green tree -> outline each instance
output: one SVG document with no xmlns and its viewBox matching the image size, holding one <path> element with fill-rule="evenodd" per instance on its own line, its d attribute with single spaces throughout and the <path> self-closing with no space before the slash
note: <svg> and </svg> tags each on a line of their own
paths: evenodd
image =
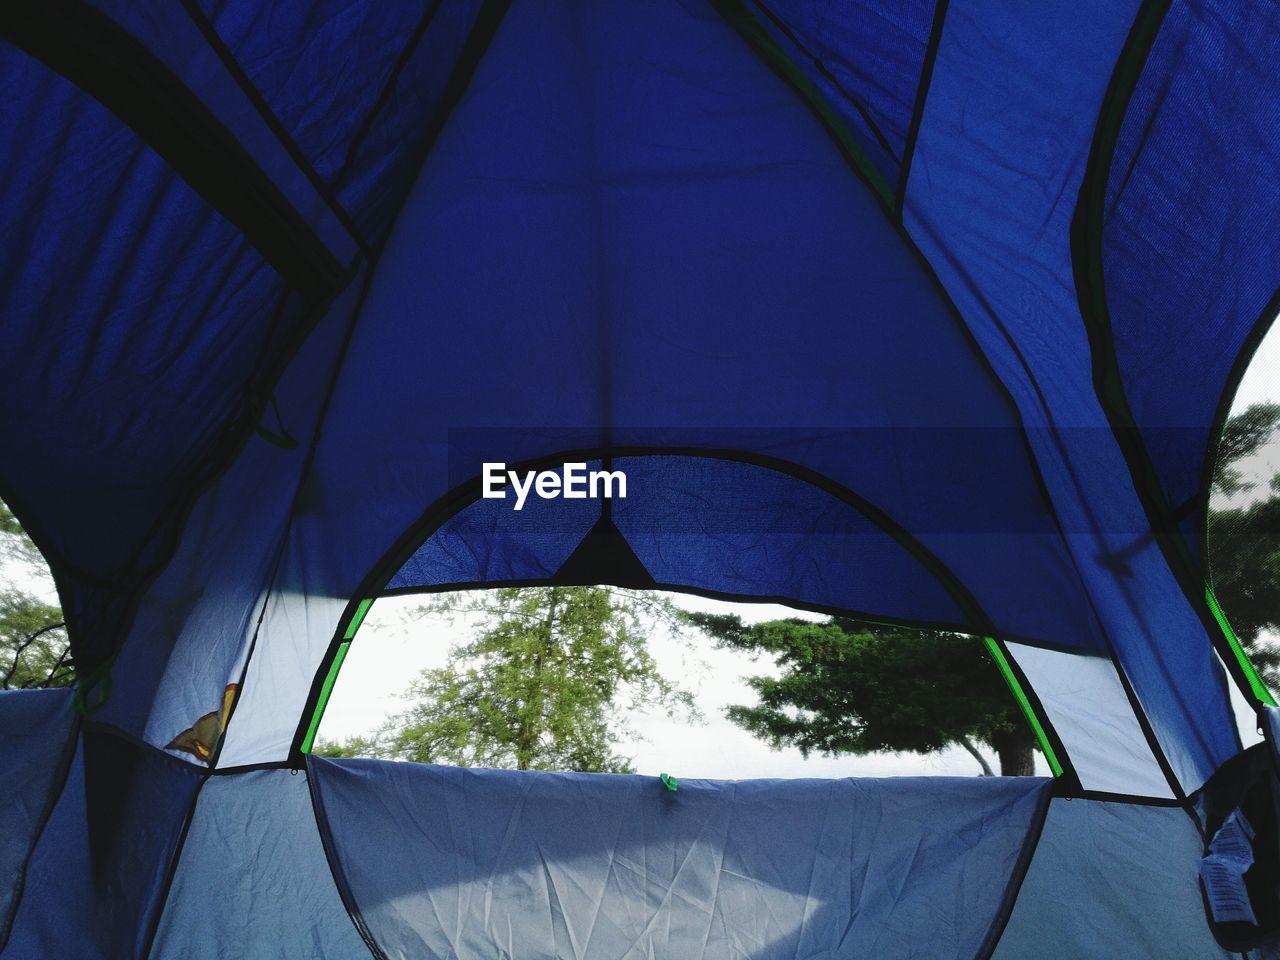
<svg viewBox="0 0 1280 960">
<path fill-rule="evenodd" d="M 634 733 L 625 723 L 624 710 L 643 706 L 695 716 L 692 698 L 659 671 L 648 649 L 648 634 L 656 627 L 679 630 L 685 627 L 671 601 L 656 594 L 603 587 L 503 588 L 441 595 L 415 612 L 471 621 L 475 632 L 469 641 L 453 645 L 445 666 L 423 671 L 407 692 L 413 706 L 387 723 L 372 736 L 324 746 L 317 752 L 331 756 L 374 756 L 467 766 L 614 772 L 631 772 L 629 760 L 616 751 L 623 738 Z"/>
<path fill-rule="evenodd" d="M 993 772 L 977 745 L 983 742 L 997 753 L 1002 775 L 1033 774 L 1034 739 L 1004 681 L 981 643 L 972 638 L 940 631 L 899 629 L 841 618 L 820 621 L 785 619 L 746 626 L 738 615 L 688 613 L 684 616 L 725 647 L 773 657 L 779 676 L 758 675 L 746 679 L 758 697 L 758 704 L 730 706 L 729 719 L 777 748 L 794 745 L 806 756 L 813 752 L 832 755 L 895 751 L 929 753 L 957 743 L 974 756 L 986 776 Z"/>
<path fill-rule="evenodd" d="M 74 681 L 74 671 L 70 661 L 69 644 L 59 607 L 45 602 L 15 580 L 15 576 L 28 584 L 48 575 L 42 556 L 6 505 L 0 501 L 0 689 L 71 685 Z"/>
<path fill-rule="evenodd" d="M 988 775 L 991 771 L 977 744 L 986 744 L 997 754 L 1002 775 L 1032 774 L 1035 742 L 1021 713 L 983 646 L 970 638 L 944 632 L 906 630 L 836 618 L 817 623 L 793 618 L 748 626 L 734 615 L 687 614 L 690 620 L 713 636 L 719 644 L 773 658 L 780 675 L 749 677 L 759 703 L 730 707 L 729 719 L 776 747 L 794 745 L 804 753 L 861 754 L 884 750 L 928 753 L 956 743 L 970 752 Z M 1270 680 L 1280 679 L 1280 650 L 1259 638 L 1280 626 L 1280 476 L 1270 481 L 1269 495 L 1238 507 L 1212 509 L 1210 545 L 1215 592 L 1236 630 Z M 1263 450 L 1280 428 L 1280 404 L 1257 404 L 1228 420 L 1213 475 L 1213 492 L 1221 497 L 1244 497 L 1261 486 L 1246 475 L 1245 464 Z"/>
<path fill-rule="evenodd" d="M 1228 419 L 1213 476 L 1213 492 L 1220 503 L 1245 501 L 1237 506 L 1219 506 L 1211 510 L 1209 536 L 1210 566 L 1215 594 L 1239 638 L 1250 647 L 1250 656 L 1273 685 L 1280 679 L 1280 650 L 1262 634 L 1280 632 L 1280 473 L 1272 476 L 1268 485 L 1249 478 L 1243 467 L 1249 459 L 1261 454 L 1280 430 L 1280 404 L 1253 404 L 1242 413 Z"/>
</svg>

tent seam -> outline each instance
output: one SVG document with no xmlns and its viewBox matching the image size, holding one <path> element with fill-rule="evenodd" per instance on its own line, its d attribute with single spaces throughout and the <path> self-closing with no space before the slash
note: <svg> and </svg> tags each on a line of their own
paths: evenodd
<svg viewBox="0 0 1280 960">
<path fill-rule="evenodd" d="M 900 226 L 904 224 L 907 186 L 929 92 L 932 85 L 933 72 L 949 5 L 949 0 L 937 0 L 929 38 L 921 73 L 906 142 L 904 147 L 896 198 L 897 219 Z"/>
<path fill-rule="evenodd" d="M 209 771 L 204 771 L 187 810 L 175 849 L 168 862 L 161 890 L 140 956 L 142 960 L 150 960 L 151 954 L 168 901 L 173 884 L 200 796 L 210 776 Z"/>
<path fill-rule="evenodd" d="M 341 165 L 330 183 L 337 185 L 343 182 L 373 125 L 374 121 L 389 102 L 403 70 L 412 59 L 443 1 L 435 0 L 425 10 L 409 39 L 402 49 L 376 100 L 366 115 L 348 147 Z"/>
<path fill-rule="evenodd" d="M 794 45 L 796 49 L 808 59 L 818 71 L 854 109 L 864 121 L 879 145 L 889 157 L 901 165 L 902 159 L 898 157 L 882 131 L 872 118 L 867 107 L 858 99 L 851 94 L 830 71 L 819 57 L 813 53 L 802 43 L 782 17 L 774 12 L 763 0 L 749 0 Z"/>
<path fill-rule="evenodd" d="M 328 818 L 320 788 L 313 771 L 315 761 L 308 757 L 301 770 L 306 780 L 314 818 L 331 876 L 349 918 L 374 960 L 390 960 L 373 936 L 354 897 L 339 859 L 328 824 Z"/>
<path fill-rule="evenodd" d="M 368 256 L 369 250 L 367 242 L 348 212 L 333 193 L 332 186 L 321 178 L 312 163 L 266 101 L 262 93 L 250 79 L 213 24 L 194 0 L 180 0 L 185 12 L 258 113 L 297 166 L 346 230 L 359 249 L 358 255 Z"/>
<path fill-rule="evenodd" d="M 113 116 L 167 163 L 199 197 L 240 232 L 281 276 L 310 300 L 322 301 L 339 289 L 344 270 L 333 253 L 236 137 L 179 77 L 120 24 L 82 0 L 59 0 L 35 5 L 7 5 L 0 17 L 0 35 L 105 107 Z"/>
<path fill-rule="evenodd" d="M 81 741 L 83 720 L 79 713 L 74 713 L 71 732 L 63 751 L 64 755 L 60 760 L 62 770 L 57 789 L 51 791 L 36 829 L 33 833 L 31 844 L 23 859 L 14 888 L 14 895 L 7 914 L 0 923 L 0 956 L 4 953 L 12 936 L 13 927 L 26 891 L 26 882 L 31 861 L 56 807 L 65 792 L 75 757 Z"/>
<path fill-rule="evenodd" d="M 745 6 L 746 0 L 710 0 L 712 6 L 728 24 L 805 104 L 828 133 L 855 173 L 872 192 L 891 217 L 894 212 L 894 192 L 877 168 L 871 162 L 852 133 L 848 130 L 830 105 L 788 55 L 780 48 L 775 39 Z"/>
<path fill-rule="evenodd" d="M 1021 849 L 1003 896 L 1000 909 L 988 930 L 981 949 L 977 953 L 975 960 L 990 960 L 998 947 L 1011 918 L 1023 885 L 1044 830 L 1053 796 L 1053 783 L 1048 783 L 1037 801 L 1035 818 Z"/>
<path fill-rule="evenodd" d="M 1104 230 L 1106 188 L 1115 148 L 1127 109 L 1172 0 L 1145 0 L 1134 20 L 1114 68 L 1100 108 L 1070 230 L 1071 258 L 1079 309 L 1091 349 L 1093 389 L 1125 461 L 1137 497 L 1166 564 L 1192 610 L 1196 612 L 1211 646 L 1218 652 L 1230 677 L 1258 712 L 1262 706 L 1250 684 L 1244 662 L 1248 656 L 1232 647 L 1210 609 L 1204 592 L 1205 577 L 1197 571 L 1188 546 L 1177 525 L 1129 404 L 1118 365 L 1103 273 L 1102 235 Z M 1239 751 L 1241 745 L 1234 723 L 1230 731 Z"/>
</svg>

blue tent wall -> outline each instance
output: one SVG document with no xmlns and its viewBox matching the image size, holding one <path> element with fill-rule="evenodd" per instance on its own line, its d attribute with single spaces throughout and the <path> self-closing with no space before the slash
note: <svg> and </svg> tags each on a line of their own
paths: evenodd
<svg viewBox="0 0 1280 960">
<path fill-rule="evenodd" d="M 304 496 L 323 508 L 322 523 L 300 516 L 292 528 L 299 568 L 283 568 L 281 589 L 296 598 L 352 596 L 396 539 L 454 485 L 478 475 L 481 460 L 513 461 L 610 444 L 760 452 L 830 479 L 868 500 L 938 555 L 999 630 L 1071 646 L 1097 647 L 1095 621 L 1029 459 L 1016 414 L 956 315 L 879 203 L 851 174 L 842 155 L 804 105 L 716 12 L 664 4 L 626 19 L 617 7 L 517 6 L 508 14 L 398 221 L 357 323 Z M 296 661 L 256 682 L 284 699 L 313 668 Z M 301 641 L 323 648 L 334 629 L 317 617 Z M 726 341 L 716 318 L 732 315 L 741 333 Z M 651 62 L 679 62 L 693 66 L 655 74 Z M 251 763 L 273 756 L 255 751 L 236 755 Z"/>
<path fill-rule="evenodd" d="M 0 464 L 0 489 L 52 561 L 85 685 L 112 691 L 30 862 L 29 878 L 86 906 L 61 927 L 37 893 L 19 903 L 12 952 L 84 935 L 114 956 L 146 951 L 206 769 L 155 752 L 240 685 L 216 766 L 293 761 L 311 693 L 362 600 L 386 586 L 434 530 L 423 519 L 493 458 L 510 462 L 619 445 L 665 454 L 634 468 L 652 489 L 617 521 L 635 551 L 681 586 L 783 597 L 898 620 L 937 620 L 1037 650 L 1047 724 L 1073 655 L 1111 664 L 1128 739 L 1173 795 L 1193 790 L 1239 749 L 1226 684 L 1250 685 L 1205 600 L 1202 533 L 1208 451 L 1242 363 L 1274 305 L 1275 120 L 1267 106 L 1275 25 L 1256 4 L 1050 3 L 1031 8 L 994 0 L 900 5 L 880 32 L 877 5 L 570 3 L 318 4 L 100 3 L 12 4 L 0 16 L 7 138 L 2 136 L 0 410 L 19 456 Z M 710 487 L 727 483 L 759 510 L 705 521 L 791 531 L 794 518 L 834 491 L 861 505 L 838 524 L 827 577 L 783 577 L 671 538 Z M 533 547 L 513 536 L 498 544 L 509 573 L 541 580 L 568 535 Z M 782 497 L 776 478 L 720 465 L 751 461 L 816 487 Z M 146 835 L 136 856 L 111 839 L 121 829 Z M 894 556 L 896 590 L 872 590 Z M 108 890 L 128 892 L 114 912 L 101 907 Z"/>
<path fill-rule="evenodd" d="M 469 770 L 373 761 L 313 761 L 309 767 L 334 872 L 374 946 L 385 956 L 691 957 L 908 956 L 925 947 L 937 956 L 986 957 L 999 937 L 1041 826 L 1051 784 L 1034 778 L 954 779 L 683 781 L 674 794 L 652 777 Z"/>
</svg>

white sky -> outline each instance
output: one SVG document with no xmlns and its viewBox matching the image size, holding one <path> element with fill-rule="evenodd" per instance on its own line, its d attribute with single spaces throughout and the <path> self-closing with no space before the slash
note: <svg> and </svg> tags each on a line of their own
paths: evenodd
<svg viewBox="0 0 1280 960">
<path fill-rule="evenodd" d="M 1280 321 L 1265 336 L 1246 372 L 1232 406 L 1232 413 L 1241 412 L 1251 404 L 1263 402 L 1275 402 L 1280 399 Z M 1280 445 L 1273 441 L 1256 456 L 1245 461 L 1240 465 L 1240 469 L 1265 486 L 1276 472 L 1280 472 Z"/>
<path fill-rule="evenodd" d="M 744 652 L 715 649 L 708 641 L 697 645 L 693 653 L 664 630 L 650 637 L 650 649 L 661 671 L 693 693 L 705 720 L 701 726 L 659 714 L 631 713 L 631 722 L 645 739 L 628 743 L 619 751 L 630 758 L 638 773 L 655 775 L 664 772 L 680 777 L 731 779 L 763 777 L 825 777 L 919 775 L 973 775 L 979 771 L 976 761 L 959 747 L 932 756 L 881 754 L 863 757 L 803 758 L 797 749 L 776 751 L 726 720 L 723 710 L 732 703 L 754 704 L 755 696 L 742 680 L 745 675 L 775 672 L 769 659 L 754 661 Z M 459 620 L 453 629 L 440 617 L 406 620 L 406 615 L 421 600 L 411 597 L 392 597 L 375 602 L 346 659 L 319 731 L 322 738 L 338 739 L 366 732 L 405 707 L 399 696 L 418 671 L 443 664 L 450 643 L 465 637 L 467 626 Z M 792 615 L 823 619 L 775 604 L 737 604 L 672 593 L 671 598 L 686 609 L 738 613 L 750 623 Z M 993 755 L 988 761 L 998 769 Z"/>
</svg>

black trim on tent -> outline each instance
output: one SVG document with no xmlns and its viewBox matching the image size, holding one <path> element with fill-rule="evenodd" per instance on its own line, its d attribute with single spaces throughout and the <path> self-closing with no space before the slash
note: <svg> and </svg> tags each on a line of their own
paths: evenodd
<svg viewBox="0 0 1280 960">
<path fill-rule="evenodd" d="M 198 775 L 223 776 L 242 774 L 263 770 L 292 770 L 287 761 L 267 761 L 221 767 L 208 767 L 176 755 L 110 722 L 89 720 L 83 722 L 83 732 L 110 736 L 158 756 L 169 762 L 181 765 Z"/>
<path fill-rule="evenodd" d="M 1128 403 L 1117 358 L 1103 274 L 1102 238 L 1105 216 L 1106 189 L 1115 148 L 1127 108 L 1172 0 L 1146 0 L 1138 13 L 1116 63 L 1099 114 L 1070 232 L 1070 244 L 1079 308 L 1091 347 L 1094 390 L 1127 464 L 1136 493 L 1164 559 L 1230 674 L 1248 702 L 1261 709 L 1246 673 L 1208 605 L 1204 592 L 1206 582 L 1181 534 Z M 1240 744 L 1233 725 L 1232 734 Z"/>
<path fill-rule="evenodd" d="M 195 774 L 202 776 L 211 772 L 206 765 L 193 762 L 168 751 L 123 728 L 106 721 L 85 720 L 82 727 L 85 733 L 109 736 L 157 756 L 170 763 L 180 765 Z"/>
<path fill-rule="evenodd" d="M 908 181 L 929 91 L 931 87 L 933 72 L 950 0 L 937 0 L 930 34 L 923 63 L 911 120 L 904 149 L 896 197 L 896 211 L 899 224 L 903 224 Z"/>
<path fill-rule="evenodd" d="M 167 865 L 160 890 L 160 894 L 154 907 L 154 914 L 150 920 L 140 956 L 144 960 L 149 960 L 177 871 L 200 797 L 209 778 L 207 770 L 197 785 L 191 802 L 188 808 L 172 855 Z"/>
<path fill-rule="evenodd" d="M 654 579 L 611 519 L 602 515 L 583 537 L 579 544 L 563 562 L 551 579 L 552 584 L 564 586 L 605 584 L 638 589 L 653 589 L 656 585 Z M 608 498 L 603 498 L 601 504 L 608 504 Z"/>
<path fill-rule="evenodd" d="M 242 232 L 259 252 L 297 290 L 313 303 L 326 301 L 341 289 L 346 270 L 239 142 L 165 64 L 113 20 L 81 0 L 28 0 L 0 4 L 0 36 L 57 72 L 96 99 L 165 159 L 201 197 Z"/>
<path fill-rule="evenodd" d="M 1131 794 L 1086 789 L 1075 793 L 1058 792 L 1056 795 L 1063 799 L 1070 800 L 1079 799 L 1092 801 L 1164 808 L 1190 810 L 1190 803 L 1189 799 L 1160 798 Z"/>
<path fill-rule="evenodd" d="M 1082 787 L 1065 748 L 1038 696 L 1005 646 L 1003 636 L 964 584 L 932 552 L 875 505 L 840 484 L 815 471 L 779 458 L 737 450 L 709 448 L 619 446 L 603 452 L 597 448 L 563 451 L 513 465 L 510 469 L 528 471 L 573 461 L 646 456 L 686 456 L 737 462 L 763 467 L 805 481 L 853 507 L 895 541 L 932 574 L 964 614 L 971 619 L 971 633 L 992 639 L 1005 655 L 1063 768 L 1062 777 L 1069 789 L 1077 791 Z M 364 599 L 378 595 L 420 545 L 451 518 L 481 497 L 481 477 L 475 477 L 441 496 L 399 538 L 367 574 L 348 603 L 316 672 L 296 730 L 290 752 L 290 766 L 300 768 L 304 760 L 301 747 L 321 698 L 323 685 L 340 647 L 347 641 L 346 631 Z M 884 623 L 894 623 L 893 618 L 880 618 Z"/>
<path fill-rule="evenodd" d="M 828 616 L 898 629 L 939 631 L 980 639 L 971 624 L 923 620 L 901 617 L 887 619 L 882 615 L 846 607 L 802 601 L 781 594 L 753 594 L 722 591 L 661 581 L 656 581 L 646 588 L 735 603 L 754 604 L 772 603 Z M 511 579 L 462 581 L 388 588 L 377 591 L 373 598 L 439 594 L 438 593 L 501 588 L 516 588 L 555 585 L 550 579 Z M 1098 654 L 1006 632 L 1001 635 L 1007 642 L 1070 655 L 1098 657 L 1110 660 L 1109 654 Z"/>
<path fill-rule="evenodd" d="M 837 77 L 829 71 L 824 62 L 801 42 L 789 25 L 762 0 L 747 0 L 761 12 L 814 67 L 823 78 L 831 84 L 862 119 L 884 152 L 901 166 L 902 162 L 870 114 L 867 108 L 841 84 Z"/>
<path fill-rule="evenodd" d="M 371 253 L 367 242 L 348 212 L 338 200 L 331 186 L 320 177 L 313 164 L 271 108 L 259 89 L 252 81 L 196 0 L 181 0 L 184 10 L 275 136 L 284 147 L 293 161 L 348 233 L 362 254 L 367 256 Z"/>
<path fill-rule="evenodd" d="M 77 751 L 80 745 L 83 720 L 78 713 L 73 719 L 69 737 L 63 749 L 63 754 L 59 759 L 60 773 L 55 775 L 56 788 L 52 789 L 32 834 L 30 845 L 19 867 L 8 912 L 0 919 L 0 955 L 2 955 L 12 934 L 12 929 L 24 895 L 29 866 L 49 821 L 66 788 Z M 66 709 L 72 709 L 70 701 Z"/>
<path fill-rule="evenodd" d="M 312 771 L 313 760 L 308 756 L 300 767 L 306 778 L 318 832 L 333 881 L 344 906 L 358 933 L 375 960 L 390 960 L 375 940 L 350 889 L 332 842 L 332 836 L 328 826 L 328 817 Z"/>
<path fill-rule="evenodd" d="M 775 39 L 746 7 L 747 0 L 710 0 L 712 6 L 775 73 L 787 85 L 798 95 L 826 130 L 852 169 L 870 190 L 890 215 L 894 215 L 894 191 L 866 155 L 857 139 L 844 127 L 843 122 L 800 69 L 780 47 Z"/>
<path fill-rule="evenodd" d="M 1042 791 L 1033 820 L 1008 881 L 997 914 L 988 930 L 982 945 L 975 956 L 975 960 L 989 960 L 995 952 L 1007 926 L 1044 829 L 1054 794 L 1053 783 Z"/>
</svg>

